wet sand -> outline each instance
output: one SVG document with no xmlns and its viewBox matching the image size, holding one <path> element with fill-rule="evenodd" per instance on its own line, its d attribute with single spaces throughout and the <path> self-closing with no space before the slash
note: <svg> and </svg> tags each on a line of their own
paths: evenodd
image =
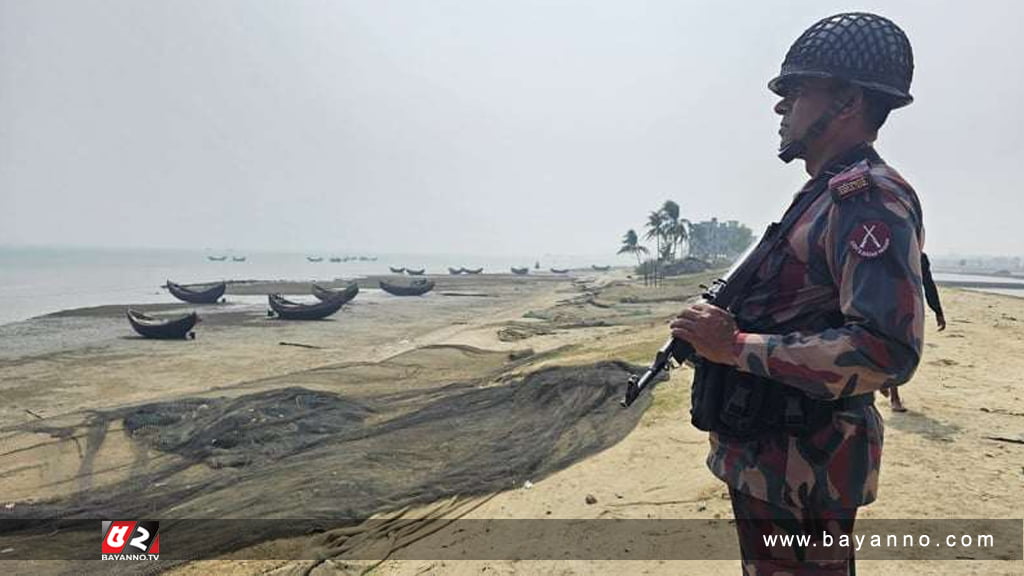
<svg viewBox="0 0 1024 576">
<path fill-rule="evenodd" d="M 614 359 L 645 365 L 666 336 L 665 322 L 711 275 L 687 277 L 656 289 L 626 279 L 622 269 L 606 273 L 582 272 L 574 277 L 439 277 L 435 293 L 422 298 L 397 298 L 366 287 L 342 313 L 323 322 L 286 322 L 265 318 L 264 292 L 304 293 L 308 284 L 230 286 L 227 305 L 199 308 L 206 318 L 195 342 L 155 342 L 133 337 L 119 307 L 72 311 L 18 325 L 18 334 L 0 333 L 3 342 L 25 341 L 0 357 L 0 388 L 6 401 L 0 407 L 0 469 L 6 506 L 14 510 L 46 502 L 65 502 L 76 494 L 130 480 L 141 450 L 150 459 L 174 458 L 131 439 L 114 420 L 89 468 L 82 464 L 89 438 L 82 415 L 183 398 L 240 397 L 299 385 L 308 390 L 338 391 L 359 399 L 358 382 L 373 380 L 375 393 L 394 393 L 409 386 L 438 386 L 473 380 L 475 388 L 504 385 L 554 366 L 588 366 Z M 882 407 L 888 425 L 879 501 L 862 510 L 862 518 L 1019 517 L 1024 496 L 1024 446 L 985 438 L 1020 434 L 1024 428 L 1024 392 L 1019 387 L 1024 347 L 1024 300 L 943 289 L 950 329 L 939 335 L 929 324 L 925 357 L 914 381 L 904 388 L 907 414 L 892 414 Z M 380 516 L 413 518 L 433 514 L 479 518 L 716 518 L 730 515 L 724 487 L 705 469 L 706 437 L 686 422 L 688 370 L 683 367 L 655 391 L 652 404 L 636 406 L 641 421 L 622 439 L 611 439 L 594 455 L 553 468 L 523 484 L 380 512 Z M 374 574 L 472 573 L 619 574 L 622 563 L 574 561 L 391 561 L 376 565 Z M 174 568 L 173 574 L 359 573 L 377 563 L 347 564 L 328 558 L 319 562 L 252 561 L 200 562 Z M 628 566 L 652 574 L 706 574 L 737 571 L 736 561 L 641 561 Z M 1019 563 L 963 562 L 913 562 L 914 574 L 971 573 L 989 575 L 1019 573 Z M 869 562 L 861 571 L 879 574 L 907 574 L 906 562 Z M 74 565 L 36 562 L 17 567 L 29 573 L 74 571 Z M 262 546 L 305 547 L 317 544 L 313 536 L 268 542 Z M 215 469 L 206 461 L 191 470 L 211 477 L 238 472 L 230 466 Z M 275 480 L 252 475 L 243 483 L 254 495 Z M 457 536 L 441 530 L 423 541 L 437 546 Z M 444 296 L 443 291 L 477 296 Z"/>
</svg>

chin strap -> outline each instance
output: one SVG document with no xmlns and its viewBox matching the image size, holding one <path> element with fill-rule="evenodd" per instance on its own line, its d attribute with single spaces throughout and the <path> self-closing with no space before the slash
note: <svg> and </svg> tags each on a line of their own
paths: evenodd
<svg viewBox="0 0 1024 576">
<path fill-rule="evenodd" d="M 836 98 L 831 105 L 807 130 L 803 136 L 787 143 L 779 148 L 778 157 L 785 163 L 789 163 L 794 159 L 802 156 L 806 153 L 808 144 L 816 139 L 825 131 L 832 120 L 841 112 L 854 103 L 855 95 L 852 95 L 845 99 Z"/>
</svg>

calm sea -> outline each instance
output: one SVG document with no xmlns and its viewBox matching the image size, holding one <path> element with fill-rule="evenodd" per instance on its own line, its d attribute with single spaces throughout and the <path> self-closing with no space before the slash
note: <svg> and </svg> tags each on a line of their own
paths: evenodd
<svg viewBox="0 0 1024 576">
<path fill-rule="evenodd" d="M 199 283 L 226 280 L 333 280 L 388 273 L 389 266 L 423 268 L 430 274 L 447 274 L 447 267 L 485 268 L 484 273 L 494 272 L 507 273 L 511 266 L 530 266 L 539 260 L 542 271 L 551 268 L 585 268 L 591 265 L 631 265 L 631 260 L 624 256 L 600 256 L 543 255 L 538 257 L 447 255 L 312 253 L 213 252 L 188 250 L 47 248 L 0 247 L 0 325 L 62 310 L 99 305 L 174 302 L 161 286 L 168 280 L 183 283 Z M 1007 278 L 938 273 L 936 280 L 1015 281 Z M 376 261 L 329 262 L 329 257 L 360 256 L 377 257 Z M 1008 289 L 984 290 L 1024 297 L 1024 279 L 1020 279 L 1022 290 Z M 209 261 L 210 256 L 228 256 L 226 261 Z M 309 262 L 306 256 L 323 257 L 323 262 Z M 245 262 L 233 262 L 232 257 L 246 257 Z"/>
<path fill-rule="evenodd" d="M 226 280 L 320 280 L 349 279 L 367 275 L 388 273 L 388 266 L 425 268 L 428 274 L 447 274 L 448 267 L 485 268 L 484 273 L 493 272 L 508 273 L 510 266 L 531 267 L 539 261 L 542 269 L 607 265 L 628 265 L 631 260 L 622 256 L 584 256 L 550 255 L 517 257 L 503 256 L 383 254 L 309 253 L 211 252 L 186 250 L 47 248 L 0 247 L 0 324 L 20 321 L 36 316 L 73 308 L 111 304 L 157 303 L 175 301 L 161 287 L 168 279 L 180 283 L 199 283 Z M 329 262 L 329 257 L 360 256 L 377 257 L 376 261 Z M 207 259 L 211 256 L 228 256 L 226 261 L 215 262 Z M 323 262 L 309 262 L 306 256 L 323 257 Z M 233 262 L 232 257 L 246 257 L 245 262 Z"/>
</svg>

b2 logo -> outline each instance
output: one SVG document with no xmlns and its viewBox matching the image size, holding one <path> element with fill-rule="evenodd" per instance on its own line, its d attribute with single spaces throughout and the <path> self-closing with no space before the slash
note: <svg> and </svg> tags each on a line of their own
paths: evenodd
<svg viewBox="0 0 1024 576">
<path fill-rule="evenodd" d="M 155 559 L 159 552 L 159 522 L 153 521 L 102 521 L 103 536 L 102 543 L 102 559 Z M 115 557 L 107 557 L 111 554 Z"/>
</svg>

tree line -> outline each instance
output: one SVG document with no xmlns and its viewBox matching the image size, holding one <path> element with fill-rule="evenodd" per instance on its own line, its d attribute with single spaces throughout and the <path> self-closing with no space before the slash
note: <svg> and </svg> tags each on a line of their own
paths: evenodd
<svg viewBox="0 0 1024 576">
<path fill-rule="evenodd" d="M 622 243 L 617 254 L 632 254 L 637 259 L 637 273 L 643 275 L 646 283 L 652 280 L 656 283 L 659 277 L 694 271 L 700 267 L 716 266 L 733 260 L 745 251 L 753 240 L 752 230 L 735 220 L 720 221 L 716 218 L 695 222 L 682 217 L 679 204 L 667 199 L 660 208 L 648 214 L 643 240 L 653 243 L 653 258 L 650 246 L 643 244 L 635 229 L 629 229 L 622 238 Z"/>
</svg>

